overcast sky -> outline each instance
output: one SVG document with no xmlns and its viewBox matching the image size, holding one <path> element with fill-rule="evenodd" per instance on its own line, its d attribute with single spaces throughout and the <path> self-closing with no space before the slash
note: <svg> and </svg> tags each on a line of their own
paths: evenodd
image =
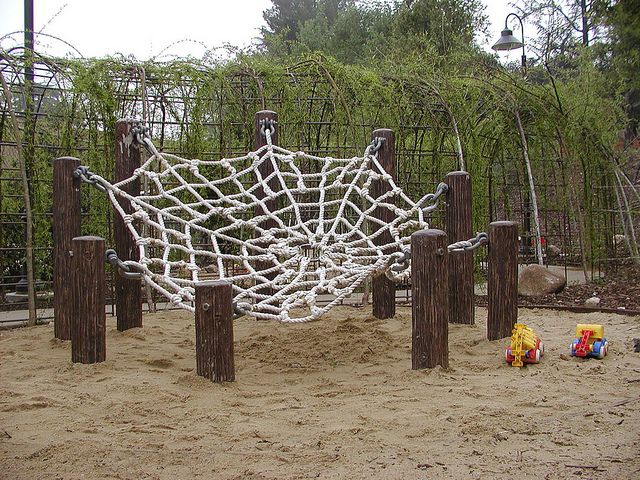
<svg viewBox="0 0 640 480">
<path fill-rule="evenodd" d="M 57 37 L 71 44 L 85 57 L 100 57 L 117 54 L 133 55 L 139 59 L 179 57 L 189 55 L 200 58 L 208 51 L 228 44 L 243 47 L 249 46 L 259 34 L 259 29 L 264 23 L 261 13 L 272 4 L 269 0 L 34 0 L 34 14 L 35 31 Z M 0 37 L 15 31 L 23 31 L 23 0 L 0 0 Z M 491 38 L 491 43 L 497 39 L 504 25 L 505 16 L 509 12 L 508 1 L 484 0 L 495 36 Z M 56 55 L 64 55 L 71 50 L 58 40 L 41 35 L 36 38 L 38 45 L 37 50 Z M 21 34 L 0 40 L 0 47 L 8 48 L 22 42 Z M 500 58 L 512 60 L 519 58 L 519 52 L 511 52 L 506 55 L 502 53 Z"/>
</svg>

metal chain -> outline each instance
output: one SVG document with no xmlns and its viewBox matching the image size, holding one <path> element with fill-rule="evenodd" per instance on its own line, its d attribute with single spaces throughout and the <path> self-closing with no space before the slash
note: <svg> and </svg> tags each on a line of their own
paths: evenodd
<svg viewBox="0 0 640 480">
<path fill-rule="evenodd" d="M 464 240 L 456 242 L 448 246 L 448 252 L 453 253 L 471 251 L 476 249 L 483 245 L 488 244 L 488 234 L 484 232 L 478 232 L 476 236 L 468 240 Z"/>
<path fill-rule="evenodd" d="M 266 131 L 267 127 L 270 131 L 270 133 L 272 136 L 275 132 L 275 126 L 277 122 L 274 120 L 269 118 L 265 118 L 265 119 L 260 120 L 260 131 L 262 135 L 262 136 L 266 137 Z"/>
<path fill-rule="evenodd" d="M 87 183 L 93 186 L 102 192 L 107 194 L 107 188 L 102 184 L 100 182 L 96 175 L 91 172 L 87 166 L 78 166 L 74 171 L 73 175 L 75 178 L 79 178 L 82 182 Z"/>
<path fill-rule="evenodd" d="M 381 149 L 383 145 L 386 140 L 384 137 L 374 137 L 369 146 L 368 151 L 369 155 L 374 155 Z"/>
<path fill-rule="evenodd" d="M 428 203 L 427 207 L 422 207 L 423 213 L 430 213 L 436 209 L 437 209 L 441 197 L 447 192 L 449 188 L 447 184 L 442 181 L 437 187 L 435 192 L 431 194 L 426 195 L 423 199 L 422 203 Z"/>
<path fill-rule="evenodd" d="M 125 278 L 135 280 L 140 280 L 144 278 L 141 272 L 136 272 L 132 270 L 132 266 L 127 264 L 120 259 L 117 255 L 116 251 L 112 249 L 108 249 L 105 253 L 105 261 L 118 270 L 119 275 Z"/>
</svg>

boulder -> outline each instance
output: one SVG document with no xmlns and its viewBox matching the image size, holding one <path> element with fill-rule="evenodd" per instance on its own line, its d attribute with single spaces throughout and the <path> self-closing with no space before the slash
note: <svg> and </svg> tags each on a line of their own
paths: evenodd
<svg viewBox="0 0 640 480">
<path fill-rule="evenodd" d="M 546 253 L 549 258 L 557 258 L 561 256 L 562 252 L 562 251 L 558 246 L 551 244 L 549 244 L 546 248 Z"/>
<path fill-rule="evenodd" d="M 566 285 L 566 278 L 562 275 L 553 272 L 541 265 L 533 264 L 524 267 L 520 273 L 518 279 L 518 294 L 525 296 L 539 296 L 552 293 L 557 293 L 563 290 Z"/>
<path fill-rule="evenodd" d="M 590 307 L 596 307 L 600 304 L 601 300 L 599 297 L 595 296 L 593 296 L 586 300 L 585 299 L 584 305 Z"/>
</svg>

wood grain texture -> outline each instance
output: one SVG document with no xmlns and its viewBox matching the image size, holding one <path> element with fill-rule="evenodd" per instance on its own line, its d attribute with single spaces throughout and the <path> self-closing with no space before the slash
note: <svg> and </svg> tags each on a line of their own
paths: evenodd
<svg viewBox="0 0 640 480">
<path fill-rule="evenodd" d="M 417 231 L 411 237 L 412 262 L 411 266 L 412 288 L 412 369 L 432 368 L 438 365 L 448 368 L 448 318 L 449 314 L 448 299 L 448 267 L 447 236 L 444 231 L 433 229 Z"/>
<path fill-rule="evenodd" d="M 196 342 L 196 360 L 197 374 L 218 383 L 235 380 L 234 352 L 233 347 L 233 304 L 232 285 L 224 281 L 199 282 L 195 288 L 195 320 Z"/>
<path fill-rule="evenodd" d="M 75 314 L 72 325 L 72 362 L 88 364 L 102 362 L 106 360 L 106 343 L 105 284 L 105 249 L 104 238 L 92 236 L 79 236 L 72 240 L 73 283 L 75 303 Z"/>
<path fill-rule="evenodd" d="M 395 284 L 383 274 L 372 279 L 373 315 L 379 319 L 385 319 L 395 317 Z M 377 129 L 372 133 L 372 138 L 381 137 L 385 139 L 378 153 L 378 160 L 384 170 L 396 181 L 395 135 L 391 129 Z M 371 185 L 371 193 L 373 198 L 377 198 L 391 190 L 389 183 L 381 180 L 374 180 Z M 394 217 L 394 213 L 387 208 L 377 207 L 372 215 L 386 223 L 390 223 Z M 374 240 L 375 245 L 387 245 L 392 243 L 393 239 L 387 230 Z M 379 229 L 380 225 L 372 225 L 373 229 Z"/>
<path fill-rule="evenodd" d="M 474 324 L 474 294 L 473 271 L 473 251 L 468 252 L 457 252 L 449 255 L 449 319 L 451 323 L 466 324 Z M 472 196 L 471 179 L 468 172 L 456 171 L 448 174 L 445 181 L 449 187 L 445 212 L 445 227 L 448 237 L 448 243 L 451 244 L 458 241 L 470 239 L 473 235 L 472 224 Z"/>
<path fill-rule="evenodd" d="M 75 301 L 73 296 L 72 239 L 80 235 L 81 231 L 81 198 L 80 193 L 81 179 L 73 177 L 74 172 L 81 164 L 79 159 L 71 157 L 64 157 L 53 160 L 53 216 L 52 220 L 54 255 L 53 289 L 54 293 L 53 301 L 54 315 L 54 337 L 63 340 L 71 340 L 71 332 Z"/>
<path fill-rule="evenodd" d="M 115 275 L 115 287 L 117 322 L 117 330 L 122 331 L 132 328 L 142 327 L 142 295 L 140 281 L 123 278 L 119 275 Z M 115 171 L 115 182 L 122 181 L 132 176 L 135 170 L 140 167 L 141 153 L 141 146 L 133 140 L 131 130 L 136 122 L 132 120 L 120 120 L 116 122 L 115 143 L 116 156 Z M 115 249 L 120 259 L 124 261 L 129 260 L 139 261 L 139 252 L 134 240 L 122 218 L 116 213 L 114 217 L 114 231 Z M 140 194 L 140 181 L 136 180 L 121 187 L 123 191 L 136 196 Z M 124 200 L 121 204 L 124 211 L 128 214 L 133 212 L 133 208 Z"/>
<path fill-rule="evenodd" d="M 517 300 L 518 268 L 518 230 L 516 222 L 500 221 L 489 224 L 488 269 L 488 305 L 487 338 L 493 340 L 509 337 L 516 322 L 518 313 Z"/>
</svg>

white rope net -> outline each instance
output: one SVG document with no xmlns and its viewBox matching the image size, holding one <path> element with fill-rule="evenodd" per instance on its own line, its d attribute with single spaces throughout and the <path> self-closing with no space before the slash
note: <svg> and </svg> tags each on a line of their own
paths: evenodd
<svg viewBox="0 0 640 480">
<path fill-rule="evenodd" d="M 176 305 L 192 311 L 197 281 L 225 279 L 233 284 L 235 309 L 237 313 L 284 322 L 303 322 L 317 318 L 350 295 L 369 277 L 383 274 L 395 281 L 406 280 L 410 236 L 416 229 L 429 228 L 425 216 L 437 206 L 438 197 L 447 190 L 443 183 L 434 194 L 426 195 L 416 202 L 408 198 L 379 163 L 375 141 L 365 149 L 363 156 L 345 159 L 325 158 L 288 150 L 272 144 L 270 128 L 265 128 L 266 145 L 244 156 L 211 161 L 187 159 L 157 151 L 147 136 L 142 139 L 152 155 L 130 178 L 114 184 L 92 173 L 90 181 L 104 189 L 133 236 L 139 249 L 139 261 L 123 262 L 130 269 L 141 273 L 145 281 Z M 138 196 L 127 193 L 124 187 L 137 179 L 150 187 Z"/>
</svg>

